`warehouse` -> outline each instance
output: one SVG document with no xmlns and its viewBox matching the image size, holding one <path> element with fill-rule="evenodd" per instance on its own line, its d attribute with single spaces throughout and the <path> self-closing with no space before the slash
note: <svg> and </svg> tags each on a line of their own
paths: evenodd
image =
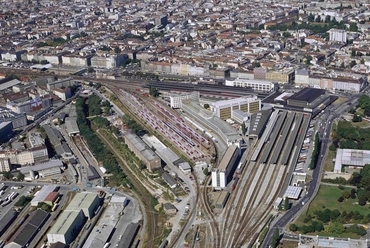
<svg viewBox="0 0 370 248">
<path fill-rule="evenodd" d="M 86 219 L 82 210 L 76 211 L 65 210 L 60 215 L 47 234 L 47 239 L 50 244 L 58 242 L 63 242 L 61 243 L 67 244 L 71 243 L 78 234 L 81 228 L 85 224 Z"/>
<path fill-rule="evenodd" d="M 149 148 L 140 137 L 135 134 L 129 133 L 128 133 L 124 136 L 125 142 L 130 150 L 134 152 L 136 156 L 144 162 L 149 170 L 151 170 L 151 171 L 155 169 L 161 168 L 161 159 L 156 155 L 154 151 Z"/>
<path fill-rule="evenodd" d="M 140 224 L 138 223 L 130 223 L 123 234 L 121 239 L 117 246 L 120 248 L 130 248 L 132 245 L 139 230 L 140 226 Z"/>
<path fill-rule="evenodd" d="M 129 199 L 126 197 L 121 196 L 113 195 L 110 200 L 109 205 L 116 206 L 120 206 L 125 207 L 129 203 Z"/>
<path fill-rule="evenodd" d="M 169 174 L 170 173 L 165 172 L 162 174 L 162 178 L 170 187 L 171 188 L 176 188 L 178 185 L 177 181 Z"/>
<path fill-rule="evenodd" d="M 68 205 L 65 210 L 75 211 L 82 210 L 85 216 L 90 219 L 94 216 L 94 212 L 98 207 L 100 203 L 100 200 L 97 194 L 93 193 L 85 192 L 80 192 L 82 193 L 77 193 L 70 203 Z"/>
<path fill-rule="evenodd" d="M 220 192 L 214 205 L 215 206 L 215 210 L 214 211 L 218 213 L 220 213 L 226 204 L 230 194 L 228 191 L 223 191 L 221 192 Z"/>
<path fill-rule="evenodd" d="M 45 176 L 60 175 L 61 173 L 61 169 L 64 168 L 63 162 L 60 160 L 50 160 L 50 161 L 32 166 L 24 166 L 19 168 L 19 171 L 23 174 L 27 174 L 32 172 L 30 171 L 37 172 L 41 175 L 39 176 L 47 177 Z"/>
<path fill-rule="evenodd" d="M 56 192 L 56 186 L 54 185 L 46 185 L 42 187 L 40 191 L 36 192 L 33 199 L 31 201 L 31 206 L 32 206 L 36 207 L 40 202 L 44 202 L 45 198 L 52 192 Z"/>
<path fill-rule="evenodd" d="M 23 225 L 17 230 L 15 234 L 11 237 L 10 242 L 13 242 L 19 245 L 23 248 L 24 247 L 28 247 L 30 243 L 45 223 L 48 218 L 49 218 L 50 214 L 47 212 L 43 210 L 39 209 L 37 209 L 29 215 L 29 216 L 25 221 Z"/>
<path fill-rule="evenodd" d="M 80 133 L 80 131 L 77 124 L 77 118 L 75 117 L 69 117 L 65 118 L 65 124 L 67 131 L 68 135 L 71 136 L 75 135 Z"/>
<path fill-rule="evenodd" d="M 17 217 L 18 216 L 18 212 L 12 209 L 10 209 L 3 217 L 0 222 L 0 236 L 2 236 L 5 232 L 7 230 Z"/>
<path fill-rule="evenodd" d="M 365 164 L 370 164 L 370 150 L 347 149 L 337 149 L 336 157 L 335 159 L 334 172 L 337 173 L 342 173 L 343 166 L 347 166 L 358 167 L 362 168 Z"/>
<path fill-rule="evenodd" d="M 230 180 L 235 169 L 237 159 L 239 158 L 240 154 L 240 148 L 236 145 L 233 145 L 229 146 L 226 152 L 218 166 L 218 168 L 213 169 L 212 174 L 212 187 L 219 190 L 225 188 L 228 183 Z"/>
</svg>

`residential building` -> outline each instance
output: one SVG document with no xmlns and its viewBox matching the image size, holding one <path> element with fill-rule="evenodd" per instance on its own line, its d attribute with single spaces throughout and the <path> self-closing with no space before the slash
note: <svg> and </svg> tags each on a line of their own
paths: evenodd
<svg viewBox="0 0 370 248">
<path fill-rule="evenodd" d="M 3 173 L 1 172 L 6 172 L 11 171 L 12 168 L 11 165 L 9 158 L 0 158 L 0 172 Z"/>
<path fill-rule="evenodd" d="M 332 41 L 341 42 L 346 43 L 347 41 L 347 34 L 346 30 L 331 29 L 327 32 L 329 32 L 329 40 Z"/>
<path fill-rule="evenodd" d="M 285 84 L 293 84 L 295 81 L 295 70 L 293 69 L 282 69 L 284 70 L 268 71 L 266 74 L 266 80 L 270 80 L 271 81 L 280 83 Z"/>
</svg>

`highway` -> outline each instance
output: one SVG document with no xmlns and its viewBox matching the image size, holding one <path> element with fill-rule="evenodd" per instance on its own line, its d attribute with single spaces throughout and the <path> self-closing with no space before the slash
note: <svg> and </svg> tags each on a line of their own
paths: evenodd
<svg viewBox="0 0 370 248">
<path fill-rule="evenodd" d="M 334 120 L 339 117 L 344 113 L 348 111 L 350 107 L 354 104 L 358 97 L 358 95 L 353 95 L 349 100 L 342 104 L 337 107 L 331 111 L 326 111 L 325 115 L 321 117 L 325 124 L 319 135 L 322 142 L 321 148 L 316 166 L 312 174 L 312 179 L 309 183 L 309 188 L 307 194 L 303 198 L 299 204 L 295 205 L 283 215 L 273 224 L 269 230 L 261 247 L 268 247 L 271 243 L 272 237 L 276 229 L 279 229 L 280 233 L 284 232 L 285 226 L 299 215 L 303 211 L 303 207 L 309 205 L 308 203 L 313 200 L 317 193 L 322 176 L 323 164 L 327 150 L 331 142 L 330 137 L 331 132 L 330 131 Z M 347 105 L 351 102 L 351 106 Z"/>
</svg>

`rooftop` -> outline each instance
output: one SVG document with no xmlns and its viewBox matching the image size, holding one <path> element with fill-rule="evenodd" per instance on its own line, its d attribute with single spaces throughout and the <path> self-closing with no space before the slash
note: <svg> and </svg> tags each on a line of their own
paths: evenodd
<svg viewBox="0 0 370 248">
<path fill-rule="evenodd" d="M 325 94 L 325 90 L 321 89 L 311 88 L 305 88 L 303 89 L 289 97 L 288 100 L 304 101 L 310 103 L 312 102 L 320 96 Z"/>
</svg>

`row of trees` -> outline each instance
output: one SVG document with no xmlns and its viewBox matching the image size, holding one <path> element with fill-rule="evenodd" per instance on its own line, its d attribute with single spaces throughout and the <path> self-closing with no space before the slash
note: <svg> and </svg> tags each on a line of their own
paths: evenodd
<svg viewBox="0 0 370 248">
<path fill-rule="evenodd" d="M 87 118 L 87 113 L 91 112 L 96 115 L 96 109 L 101 109 L 100 101 L 95 100 L 93 96 L 90 96 L 88 100 L 89 100 L 89 105 L 85 104 L 85 99 L 80 97 L 76 101 L 77 122 L 82 136 L 83 136 L 92 152 L 94 154 L 98 161 L 102 163 L 107 172 L 113 174 L 113 177 L 116 177 L 117 181 L 124 185 L 127 180 L 126 176 L 122 170 L 116 159 L 112 153 L 108 150 L 100 140 L 96 134 L 92 131 L 89 120 Z M 90 110 L 90 106 L 92 106 L 92 103 L 98 104 L 99 107 L 94 106 L 93 108 L 94 110 Z"/>
<path fill-rule="evenodd" d="M 315 169 L 321 148 L 321 140 L 320 140 L 318 132 L 316 132 L 315 137 L 314 149 L 313 149 L 311 162 L 310 164 L 310 168 L 311 170 Z"/>
</svg>

